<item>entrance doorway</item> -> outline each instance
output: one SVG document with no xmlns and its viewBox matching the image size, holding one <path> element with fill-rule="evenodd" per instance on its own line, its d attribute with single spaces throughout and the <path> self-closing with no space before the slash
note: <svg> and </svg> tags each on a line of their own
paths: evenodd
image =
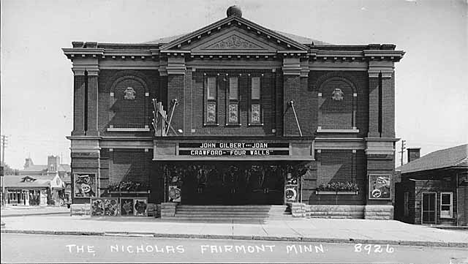
<svg viewBox="0 0 468 264">
<path fill-rule="evenodd" d="M 435 224 L 436 222 L 436 193 L 423 193 L 422 208 L 422 224 Z"/>
<path fill-rule="evenodd" d="M 181 191 L 181 195 L 180 200 L 181 204 L 194 205 L 274 205 L 283 204 L 284 198 L 284 185 L 287 168 L 288 167 L 267 162 L 225 162 L 219 163 L 207 162 L 195 165 L 177 164 L 166 165 L 166 172 L 169 176 L 169 184 L 177 184 Z"/>
</svg>

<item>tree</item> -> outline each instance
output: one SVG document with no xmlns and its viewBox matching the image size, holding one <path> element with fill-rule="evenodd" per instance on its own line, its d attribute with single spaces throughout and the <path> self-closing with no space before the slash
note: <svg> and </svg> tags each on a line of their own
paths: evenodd
<svg viewBox="0 0 468 264">
<path fill-rule="evenodd" d="M 4 165 L 3 163 L 3 167 L 4 173 L 3 175 L 19 175 L 19 171 L 18 169 L 14 169 L 9 166 L 9 165 L 5 163 Z"/>
</svg>

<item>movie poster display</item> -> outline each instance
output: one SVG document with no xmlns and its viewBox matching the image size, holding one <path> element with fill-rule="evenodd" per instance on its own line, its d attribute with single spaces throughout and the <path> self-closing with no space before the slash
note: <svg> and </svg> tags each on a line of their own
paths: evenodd
<svg viewBox="0 0 468 264">
<path fill-rule="evenodd" d="M 179 187 L 177 186 L 172 185 L 170 186 L 169 187 L 169 201 L 172 202 L 181 202 L 181 191 Z"/>
<path fill-rule="evenodd" d="M 97 188 L 96 179 L 96 175 L 94 174 L 75 174 L 74 177 L 74 197 L 77 198 L 89 198 L 96 197 Z"/>
<path fill-rule="evenodd" d="M 94 216 L 118 216 L 119 214 L 119 205 L 118 198 L 115 198 L 107 197 L 105 198 L 91 198 L 91 215 Z"/>
<path fill-rule="evenodd" d="M 384 175 L 370 174 L 369 177 L 369 199 L 386 200 L 392 199 L 391 198 L 391 176 L 389 175 Z"/>
<path fill-rule="evenodd" d="M 286 185 L 285 190 L 284 198 L 286 203 L 297 202 L 298 200 L 298 186 L 296 185 Z"/>
<path fill-rule="evenodd" d="M 121 215 L 124 216 L 133 216 L 134 214 L 134 199 L 132 198 L 121 198 L 121 205 L 120 203 L 121 211 Z"/>
<path fill-rule="evenodd" d="M 92 198 L 91 201 L 91 216 L 104 216 L 104 204 L 102 199 L 98 198 Z"/>
<path fill-rule="evenodd" d="M 147 198 L 134 198 L 134 215 L 137 216 L 147 216 L 147 212 L 148 206 Z"/>
</svg>

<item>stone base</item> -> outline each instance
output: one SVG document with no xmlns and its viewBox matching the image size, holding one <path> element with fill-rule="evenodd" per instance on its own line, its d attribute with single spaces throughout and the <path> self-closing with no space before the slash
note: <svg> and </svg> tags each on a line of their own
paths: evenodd
<svg viewBox="0 0 468 264">
<path fill-rule="evenodd" d="M 364 215 L 365 205 L 308 205 L 300 203 L 292 203 L 291 206 L 291 210 L 293 217 L 321 218 L 344 219 L 363 219 Z"/>
<path fill-rule="evenodd" d="M 167 218 L 171 218 L 175 217 L 176 209 L 176 208 L 178 204 L 179 203 L 174 203 L 170 202 L 166 203 L 161 203 L 161 217 L 162 219 Z"/>
<path fill-rule="evenodd" d="M 364 215 L 365 219 L 378 220 L 393 220 L 394 218 L 394 209 L 393 205 L 366 205 L 365 207 L 365 211 Z"/>
<path fill-rule="evenodd" d="M 88 203 L 84 204 L 71 204 L 70 207 L 70 215 L 91 215 L 91 205 Z"/>
<path fill-rule="evenodd" d="M 162 205 L 158 204 L 149 203 L 148 206 L 147 213 L 148 211 L 148 216 L 157 218 L 161 217 L 161 206 Z"/>
</svg>

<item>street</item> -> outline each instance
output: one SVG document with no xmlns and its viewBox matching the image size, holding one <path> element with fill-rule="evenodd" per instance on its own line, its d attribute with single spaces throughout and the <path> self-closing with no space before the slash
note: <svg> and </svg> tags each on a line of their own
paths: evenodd
<svg viewBox="0 0 468 264">
<path fill-rule="evenodd" d="M 159 263 L 164 262 L 181 263 L 207 262 L 224 263 L 229 262 L 278 263 L 374 263 L 378 262 L 393 263 L 440 263 L 455 264 L 468 263 L 468 254 L 466 249 L 456 248 L 414 247 L 373 244 L 337 244 L 314 242 L 239 240 L 178 239 L 147 237 L 97 236 L 39 235 L 1 233 L 1 263 L 55 263 L 72 262 L 76 263 L 93 262 L 136 262 L 140 263 L 144 262 Z"/>
</svg>

